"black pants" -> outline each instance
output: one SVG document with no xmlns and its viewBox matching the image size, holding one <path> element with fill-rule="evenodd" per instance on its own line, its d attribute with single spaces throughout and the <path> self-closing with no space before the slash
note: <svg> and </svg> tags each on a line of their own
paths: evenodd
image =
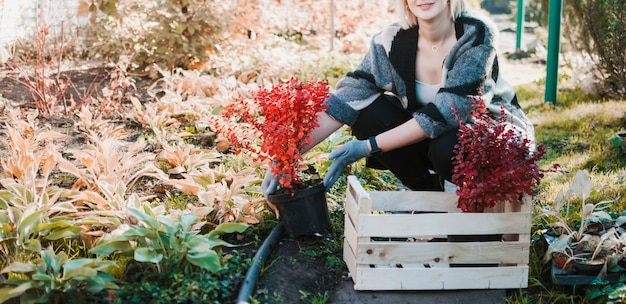
<svg viewBox="0 0 626 304">
<path fill-rule="evenodd" d="M 428 170 L 433 169 L 439 177 L 450 181 L 452 176 L 452 159 L 454 155 L 454 146 L 458 143 L 457 129 L 439 135 L 436 139 L 428 139 L 412 145 L 385 152 L 378 158 L 369 157 L 366 166 L 378 169 L 388 169 L 406 186 L 412 190 L 442 190 L 442 179 L 433 177 Z M 352 127 L 352 133 L 358 139 L 363 140 L 398 126 L 413 118 L 412 114 L 403 108 L 396 97 L 383 94 L 369 106 L 359 112 L 359 116 L 356 122 Z"/>
</svg>

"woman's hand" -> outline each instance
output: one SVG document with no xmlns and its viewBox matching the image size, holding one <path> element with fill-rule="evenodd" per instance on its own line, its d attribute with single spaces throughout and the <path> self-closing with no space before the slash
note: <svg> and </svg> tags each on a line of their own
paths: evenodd
<svg viewBox="0 0 626 304">
<path fill-rule="evenodd" d="M 352 140 L 330 153 L 329 158 L 330 160 L 334 160 L 327 173 L 324 179 L 324 185 L 327 192 L 336 181 L 342 173 L 345 167 L 349 164 L 362 158 L 370 155 L 370 148 L 369 148 L 366 140 Z"/>
<path fill-rule="evenodd" d="M 276 162 L 272 161 L 266 173 L 261 185 L 265 199 L 268 200 L 269 195 L 274 194 L 276 191 L 279 184 L 280 176 L 272 173 L 273 168 L 275 163 Z"/>
</svg>

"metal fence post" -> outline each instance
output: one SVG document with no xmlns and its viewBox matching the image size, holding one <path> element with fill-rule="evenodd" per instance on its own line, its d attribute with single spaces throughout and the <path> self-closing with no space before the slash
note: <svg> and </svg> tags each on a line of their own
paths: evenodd
<svg viewBox="0 0 626 304">
<path fill-rule="evenodd" d="M 563 7 L 562 0 L 550 0 L 548 27 L 548 43 L 547 66 L 546 85 L 544 101 L 553 103 L 557 103 L 557 92 L 558 70 L 560 47 L 560 27 L 562 11 Z"/>
<path fill-rule="evenodd" d="M 517 18 L 516 39 L 516 47 L 515 52 L 520 54 L 521 50 L 521 45 L 522 35 L 524 30 L 525 8 L 525 1 L 523 0 L 518 0 L 517 13 Z"/>
</svg>

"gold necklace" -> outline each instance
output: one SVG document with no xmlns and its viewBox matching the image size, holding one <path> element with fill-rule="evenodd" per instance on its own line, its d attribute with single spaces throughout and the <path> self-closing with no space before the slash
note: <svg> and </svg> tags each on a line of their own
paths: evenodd
<svg viewBox="0 0 626 304">
<path fill-rule="evenodd" d="M 433 53 L 437 53 L 441 47 L 445 42 L 449 36 L 450 35 L 449 33 L 442 39 L 441 43 L 438 44 L 440 45 L 433 45 L 431 46 L 431 50 Z M 421 34 L 421 31 L 420 32 Z"/>
</svg>

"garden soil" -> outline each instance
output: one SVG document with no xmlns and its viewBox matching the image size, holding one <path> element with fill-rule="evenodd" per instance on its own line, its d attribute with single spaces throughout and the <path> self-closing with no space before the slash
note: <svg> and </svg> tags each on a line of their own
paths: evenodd
<svg viewBox="0 0 626 304">
<path fill-rule="evenodd" d="M 387 304 L 404 303 L 505 303 L 505 290 L 435 291 L 399 291 L 381 292 L 365 291 L 357 292 L 353 290 L 352 282 L 345 270 L 340 271 L 327 269 L 325 257 L 313 257 L 305 253 L 306 244 L 301 240 L 284 236 L 273 250 L 265 264 L 256 288 L 266 294 L 270 303 L 299 303 L 303 301 L 309 302 L 317 296 L 314 291 L 328 291 L 326 298 L 329 303 L 383 303 Z M 500 57 L 502 73 L 513 85 L 520 85 L 545 77 L 545 66 L 541 58 L 511 61 L 502 56 Z M 65 93 L 73 93 L 75 99 L 85 95 L 86 91 L 107 83 L 101 80 L 108 75 L 108 69 L 100 67 L 90 67 L 79 70 L 63 72 L 75 85 Z M 0 101 L 14 107 L 27 106 L 27 100 L 31 100 L 31 93 L 5 72 L 0 77 Z M 510 30 L 515 28 L 508 16 L 494 16 L 501 30 L 501 52 L 512 53 L 515 49 L 515 32 Z M 152 97 L 145 92 L 155 82 L 147 78 L 138 78 L 135 83 L 138 93 L 148 102 Z M 72 126 L 71 121 L 55 118 L 49 121 L 59 126 Z M 532 43 L 535 39 L 533 33 L 525 32 L 523 38 L 524 45 Z M 77 139 L 75 144 L 79 144 L 83 140 Z"/>
</svg>

